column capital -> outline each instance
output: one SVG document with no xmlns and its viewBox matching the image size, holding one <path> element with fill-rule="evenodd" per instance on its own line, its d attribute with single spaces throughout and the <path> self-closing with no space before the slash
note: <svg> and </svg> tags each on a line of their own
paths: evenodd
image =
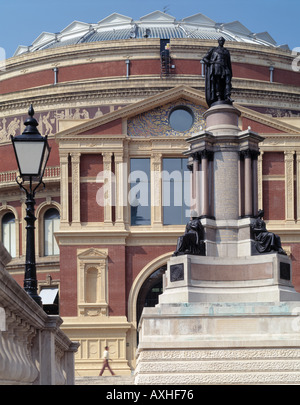
<svg viewBox="0 0 300 405">
<path fill-rule="evenodd" d="M 110 152 L 104 152 L 102 153 L 103 163 L 105 165 L 111 165 L 112 157 L 113 154 Z M 110 170 L 110 169 L 111 168 L 107 169 Z"/>
<path fill-rule="evenodd" d="M 260 155 L 260 151 L 255 149 L 248 148 L 248 149 L 240 151 L 240 158 L 243 159 L 248 159 L 257 160 L 259 155 Z"/>
<path fill-rule="evenodd" d="M 81 162 L 80 161 L 81 152 L 80 154 L 80 152 L 71 152 L 70 154 L 72 162 L 77 163 Z"/>
<path fill-rule="evenodd" d="M 292 161 L 294 158 L 295 152 L 294 150 L 288 151 L 290 150 L 286 150 L 285 152 L 284 150 L 284 155 L 285 161 Z"/>
<path fill-rule="evenodd" d="M 200 152 L 201 159 L 209 159 L 207 160 L 212 161 L 213 159 L 214 152 L 212 151 L 210 151 L 206 149 L 205 149 Z"/>
<path fill-rule="evenodd" d="M 200 152 L 193 152 L 191 155 L 192 158 L 195 162 L 195 160 L 197 161 L 201 161 L 201 156 Z"/>
<path fill-rule="evenodd" d="M 114 158 L 115 162 L 122 163 L 124 160 L 124 156 L 123 151 L 118 152 L 114 153 Z"/>
</svg>

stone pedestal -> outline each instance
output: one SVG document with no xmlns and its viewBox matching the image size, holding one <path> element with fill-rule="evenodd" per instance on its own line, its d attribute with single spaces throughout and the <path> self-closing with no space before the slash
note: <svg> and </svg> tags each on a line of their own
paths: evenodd
<svg viewBox="0 0 300 405">
<path fill-rule="evenodd" d="M 300 324 L 299 319 L 300 307 L 299 303 L 272 303 L 209 303 L 163 304 L 155 308 L 145 308 L 143 315 L 135 380 L 136 384 L 188 385 L 197 384 L 300 384 Z"/>
<path fill-rule="evenodd" d="M 159 303 L 155 308 L 145 308 L 140 323 L 138 357 L 135 384 L 300 384 L 300 294 L 294 290 L 291 280 L 291 261 L 287 256 L 276 254 L 249 257 L 237 258 L 204 257 L 188 255 L 173 257 L 169 260 L 164 282 L 164 293 L 160 296 Z"/>
<path fill-rule="evenodd" d="M 159 298 L 159 304 L 211 303 L 222 302 L 248 303 L 253 302 L 273 302 L 300 301 L 300 294 L 296 292 L 292 284 L 292 271 L 291 260 L 286 256 L 275 253 L 250 257 L 231 258 L 198 256 L 188 255 L 173 257 L 169 260 L 164 282 L 164 292 Z"/>
<path fill-rule="evenodd" d="M 207 130 L 187 139 L 191 147 L 186 154 L 189 158 L 189 166 L 193 168 L 192 194 L 198 196 L 192 209 L 197 209 L 205 232 L 206 256 L 184 255 L 170 258 L 164 280 L 164 292 L 159 298 L 159 304 L 154 308 L 145 308 L 140 321 L 138 356 L 135 383 L 141 384 L 298 384 L 300 380 L 300 294 L 295 291 L 292 282 L 292 264 L 288 256 L 274 252 L 253 255 L 253 237 L 251 229 L 251 219 L 258 212 L 257 179 L 257 157 L 259 153 L 258 144 L 264 139 L 250 130 L 240 131 L 238 124 L 239 111 L 230 105 L 217 105 L 206 112 Z"/>
</svg>

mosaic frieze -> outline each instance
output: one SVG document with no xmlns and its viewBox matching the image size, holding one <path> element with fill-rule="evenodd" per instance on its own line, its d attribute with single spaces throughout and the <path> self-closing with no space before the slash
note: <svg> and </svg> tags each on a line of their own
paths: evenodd
<svg viewBox="0 0 300 405">
<path fill-rule="evenodd" d="M 77 120 L 92 119 L 100 117 L 105 114 L 116 110 L 122 107 L 113 105 L 111 106 L 102 106 L 60 109 L 35 113 L 35 117 L 39 123 L 38 129 L 42 135 L 47 135 L 49 136 L 54 135 L 59 131 L 58 120 Z M 24 123 L 28 116 L 25 111 L 25 114 L 13 117 L 6 117 L 0 118 L 0 143 L 10 142 L 10 135 L 15 136 L 21 134 L 25 128 Z"/>
<path fill-rule="evenodd" d="M 191 136 L 196 133 L 205 130 L 205 126 L 206 124 L 203 115 L 206 110 L 205 108 L 199 105 L 195 105 L 188 101 L 184 100 L 179 100 L 175 103 L 170 103 L 147 112 L 138 115 L 128 120 L 127 127 L 127 132 L 130 137 L 143 137 L 176 136 Z M 190 109 L 194 116 L 194 121 L 191 128 L 182 132 L 175 131 L 170 125 L 169 118 L 171 111 L 177 106 L 184 106 Z"/>
<path fill-rule="evenodd" d="M 275 118 L 300 118 L 300 112 L 299 110 L 285 109 L 274 108 L 264 107 L 259 107 L 247 106 L 247 108 L 259 112 L 259 113 L 268 115 Z"/>
</svg>

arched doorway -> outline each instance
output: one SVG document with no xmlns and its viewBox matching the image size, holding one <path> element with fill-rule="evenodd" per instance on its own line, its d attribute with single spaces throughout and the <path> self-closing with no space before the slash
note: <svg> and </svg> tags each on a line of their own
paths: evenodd
<svg viewBox="0 0 300 405">
<path fill-rule="evenodd" d="M 139 321 L 144 307 L 153 307 L 157 304 L 159 299 L 159 295 L 163 292 L 163 276 L 167 268 L 167 265 L 163 265 L 156 270 L 145 280 L 140 289 L 137 300 L 137 310 L 136 308 L 137 325 Z"/>
<path fill-rule="evenodd" d="M 132 327 L 127 337 L 128 346 L 127 357 L 132 368 L 135 368 L 136 354 L 136 350 L 138 343 L 137 335 L 138 325 L 144 305 L 149 306 L 154 306 L 158 301 L 158 297 L 162 291 L 163 283 L 163 273 L 167 267 L 167 263 L 173 252 L 173 250 L 156 258 L 147 264 L 139 273 L 135 279 L 130 290 L 128 300 L 128 322 L 131 322 Z"/>
</svg>

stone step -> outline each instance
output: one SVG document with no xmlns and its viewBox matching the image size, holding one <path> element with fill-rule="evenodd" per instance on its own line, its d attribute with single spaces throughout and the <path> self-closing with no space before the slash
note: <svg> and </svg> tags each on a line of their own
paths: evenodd
<svg viewBox="0 0 300 405">
<path fill-rule="evenodd" d="M 132 376 L 124 376 L 120 375 L 120 376 L 116 375 L 117 376 L 96 376 L 88 377 L 90 376 L 79 377 L 75 377 L 75 385 L 134 385 L 134 377 Z"/>
</svg>

